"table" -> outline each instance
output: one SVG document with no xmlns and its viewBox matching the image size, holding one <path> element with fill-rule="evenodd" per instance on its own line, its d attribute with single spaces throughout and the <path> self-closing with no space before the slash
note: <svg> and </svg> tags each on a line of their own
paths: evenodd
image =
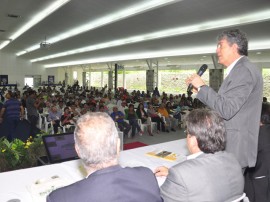
<svg viewBox="0 0 270 202">
<path fill-rule="evenodd" d="M 0 173 L 0 201 L 5 202 L 11 199 L 20 199 L 20 202 L 26 202 L 37 201 L 35 197 L 29 192 L 33 187 L 37 181 L 42 182 L 49 178 L 53 176 L 57 176 L 68 181 L 68 183 L 72 183 L 82 179 L 86 176 L 86 174 L 83 168 L 81 160 L 75 160 L 67 162 L 43 166 L 25 169 L 8 172 Z M 123 151 L 120 152 L 120 157 L 119 162 L 121 166 L 126 167 L 144 166 L 149 168 L 153 170 L 157 167 L 163 165 L 169 167 L 174 165 L 183 160 L 188 153 L 186 145 L 186 140 L 182 139 L 164 143 Z M 162 159 L 149 156 L 146 155 L 147 152 L 153 151 L 154 150 L 165 150 L 173 152 L 179 155 L 176 161 L 167 161 Z M 165 180 L 165 177 L 159 177 L 157 179 L 160 186 Z M 38 202 L 45 201 L 45 196 L 43 200 L 38 199 Z"/>
</svg>

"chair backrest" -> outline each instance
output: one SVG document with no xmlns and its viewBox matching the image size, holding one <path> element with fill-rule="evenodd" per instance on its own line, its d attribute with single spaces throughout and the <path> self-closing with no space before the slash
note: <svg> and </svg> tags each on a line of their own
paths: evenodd
<svg viewBox="0 0 270 202">
<path fill-rule="evenodd" d="M 242 196 L 237 199 L 236 199 L 230 202 L 241 202 L 242 201 L 246 198 L 247 198 L 245 193 L 243 193 Z M 250 200 L 245 200 L 247 202 Z"/>
</svg>

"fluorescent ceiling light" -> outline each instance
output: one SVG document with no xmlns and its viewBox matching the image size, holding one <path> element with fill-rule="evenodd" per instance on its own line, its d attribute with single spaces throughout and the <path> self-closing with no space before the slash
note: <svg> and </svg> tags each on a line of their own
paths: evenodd
<svg viewBox="0 0 270 202">
<path fill-rule="evenodd" d="M 175 36 L 182 35 L 211 30 L 227 27 L 249 24 L 270 19 L 270 9 L 260 12 L 247 15 L 239 16 L 232 18 L 202 23 L 183 27 L 173 28 L 152 33 L 141 35 L 134 36 L 126 38 L 98 44 L 93 45 L 77 49 L 75 49 L 55 54 L 39 58 L 33 59 L 32 58 L 31 62 L 36 62 L 56 58 L 70 55 L 97 50 L 101 49 L 114 47 L 124 45 L 136 43 L 157 39 Z"/>
<path fill-rule="evenodd" d="M 153 52 L 146 52 L 137 54 L 121 55 L 108 57 L 100 58 L 88 59 L 90 60 L 71 61 L 62 63 L 50 64 L 43 66 L 46 68 L 58 67 L 67 66 L 77 65 L 88 64 L 98 63 L 113 62 L 117 61 L 134 60 L 144 59 L 155 58 L 178 56 L 192 55 L 209 54 L 215 54 L 216 50 L 216 45 L 211 45 L 213 46 L 204 46 L 193 48 L 187 47 L 183 47 L 180 49 L 170 50 L 166 50 Z M 270 49 L 270 39 L 269 41 L 257 42 L 250 42 L 249 45 L 249 51 L 256 50 Z"/>
<path fill-rule="evenodd" d="M 203 47 L 189 48 L 185 47 L 180 49 L 171 50 L 167 50 L 152 52 L 147 52 L 136 54 L 132 54 L 108 57 L 92 59 L 87 60 L 73 61 L 66 62 L 46 65 L 44 66 L 45 68 L 56 67 L 68 66 L 85 64 L 96 63 L 100 63 L 116 61 L 134 60 L 137 59 L 157 58 L 162 57 L 178 56 L 185 55 L 195 55 L 200 54 L 213 53 L 213 51 L 215 51 L 216 46 L 206 46 L 208 47 Z"/>
<path fill-rule="evenodd" d="M 36 15 L 31 18 L 33 19 L 29 21 L 25 24 L 18 30 L 9 37 L 11 40 L 15 40 L 17 38 L 32 27 L 45 18 L 59 8 L 63 5 L 70 1 L 71 0 L 56 0 L 58 1 L 53 1 L 53 3 L 51 4 L 42 11 L 40 12 Z M 1 44 L 0 45 L 0 50 L 10 43 L 11 42 L 5 42 Z"/>
<path fill-rule="evenodd" d="M 82 25 L 63 33 L 54 37 L 47 39 L 51 43 L 55 43 L 71 37 L 75 36 L 84 32 L 89 31 L 108 24 L 127 18 L 144 12 L 155 8 L 169 4 L 174 2 L 181 1 L 179 0 L 146 0 L 145 2 L 137 4 L 119 11 L 105 16 Z M 32 51 L 39 49 L 41 47 L 38 45 L 34 45 L 21 52 L 16 53 L 17 56 L 19 56 Z"/>
</svg>

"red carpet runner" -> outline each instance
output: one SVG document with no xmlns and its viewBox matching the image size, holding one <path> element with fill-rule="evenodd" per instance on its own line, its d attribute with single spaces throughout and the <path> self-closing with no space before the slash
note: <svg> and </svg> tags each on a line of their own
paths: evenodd
<svg viewBox="0 0 270 202">
<path fill-rule="evenodd" d="M 149 146 L 148 145 L 141 142 L 134 142 L 130 143 L 124 144 L 124 150 L 132 149 L 145 146 Z"/>
</svg>

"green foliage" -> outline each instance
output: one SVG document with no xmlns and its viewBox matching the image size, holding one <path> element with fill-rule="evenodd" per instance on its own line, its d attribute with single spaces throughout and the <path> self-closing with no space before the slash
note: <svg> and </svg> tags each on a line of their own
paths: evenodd
<svg viewBox="0 0 270 202">
<path fill-rule="evenodd" d="M 42 136 L 47 134 L 43 132 L 44 133 L 38 134 L 34 139 L 30 136 L 26 142 L 24 142 L 18 139 L 14 139 L 14 140 L 10 142 L 4 137 L 3 136 L 0 140 L 0 172 L 8 171 L 13 170 L 24 168 L 32 167 L 37 165 L 37 158 L 43 155 L 45 155 L 45 149 L 42 140 Z"/>
</svg>

